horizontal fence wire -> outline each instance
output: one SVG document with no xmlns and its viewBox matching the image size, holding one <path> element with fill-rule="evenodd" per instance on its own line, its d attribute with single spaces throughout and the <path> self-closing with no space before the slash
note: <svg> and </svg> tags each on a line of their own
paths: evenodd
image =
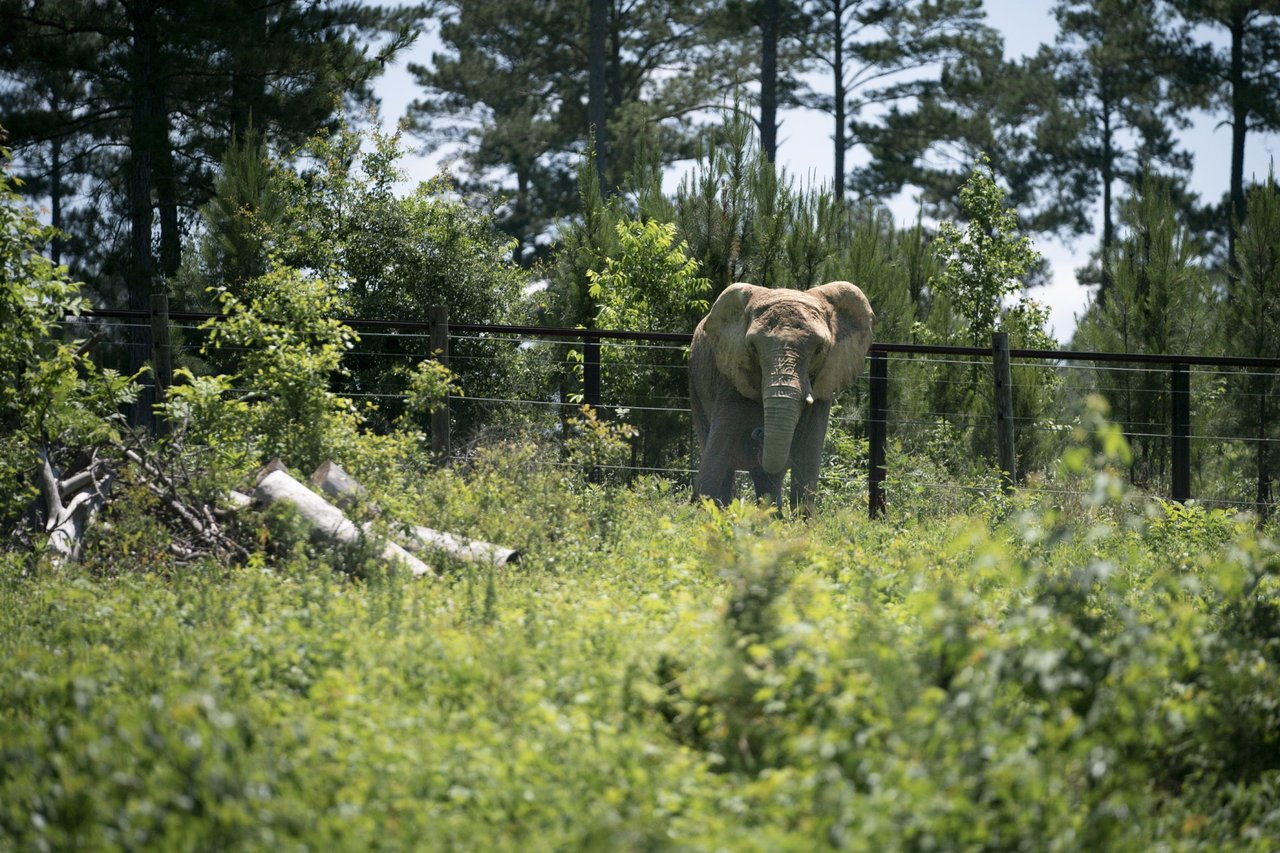
<svg viewBox="0 0 1280 853">
<path fill-rule="evenodd" d="M 1277 441 L 1264 435 L 1227 434 L 1208 427 L 1230 423 L 1221 413 L 1248 408 L 1277 397 L 1270 386 L 1280 386 L 1280 358 L 1039 350 L 1009 348 L 1015 395 L 1036 394 L 1052 405 L 1100 393 L 1113 399 L 1112 418 L 1136 449 L 1146 442 L 1146 465 L 1153 453 L 1167 457 L 1171 443 L 1171 369 L 1177 366 L 1189 377 L 1195 430 L 1186 435 L 1194 454 L 1237 446 L 1236 457 Z M 478 382 L 477 394 L 449 397 L 456 416 L 473 406 L 478 413 L 504 406 L 572 415 L 582 404 L 577 398 L 561 399 L 563 384 L 542 400 L 519 394 L 504 395 L 493 379 L 511 359 L 533 359 L 545 378 L 581 370 L 584 343 L 597 343 L 604 389 L 598 408 L 657 418 L 690 419 L 688 388 L 678 377 L 687 370 L 691 334 L 448 322 L 450 365 Z M 891 439 L 915 447 L 943 436 L 993 429 L 991 348 L 876 342 L 870 354 L 888 364 L 885 386 L 890 404 L 883 410 Z M 362 380 L 340 380 L 334 390 L 353 399 L 393 402 L 405 396 L 367 378 L 438 356 L 431 351 L 432 324 L 426 321 L 344 318 L 360 339 L 348 354 Z M 147 310 L 93 310 L 67 319 L 70 324 L 112 333 L 113 352 L 136 351 L 149 336 L 153 318 Z M 206 351 L 210 332 L 222 316 L 206 312 L 170 311 L 167 318 L 174 335 L 173 352 L 188 359 Z M 832 416 L 831 422 L 865 439 L 872 424 L 870 370 L 864 372 Z M 1079 420 L 1014 412 L 1011 417 L 1019 435 L 1045 442 L 1063 442 Z M 996 494 L 999 485 L 949 483 L 926 477 L 901 483 L 891 469 L 883 483 L 891 496 L 905 488 Z M 688 477 L 694 469 L 675 466 L 615 465 L 604 469 Z M 1196 499 L 1204 505 L 1253 507 L 1254 501 L 1207 494 Z M 951 411 L 902 403 L 930 399 L 953 402 L 967 410 Z M 1084 497 L 1087 492 L 1048 488 L 1038 482 L 1027 488 L 1039 494 Z M 866 482 L 864 473 L 834 475 L 824 472 L 822 482 Z M 235 356 L 251 349 L 219 342 L 216 349 Z M 1166 457 L 1152 482 L 1167 482 L 1169 464 Z M 608 385 L 621 382 L 628 390 L 622 399 Z M 659 386 L 678 393 L 660 393 Z"/>
</svg>

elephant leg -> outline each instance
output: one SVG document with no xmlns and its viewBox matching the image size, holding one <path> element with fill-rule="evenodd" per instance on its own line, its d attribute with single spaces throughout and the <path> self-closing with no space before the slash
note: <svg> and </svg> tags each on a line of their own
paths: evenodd
<svg viewBox="0 0 1280 853">
<path fill-rule="evenodd" d="M 790 500 L 793 511 L 798 507 L 803 518 L 809 518 L 814 514 L 822 451 L 829 420 L 831 407 L 831 400 L 816 400 L 806 411 L 798 424 L 792 446 L 792 475 Z"/>
<path fill-rule="evenodd" d="M 753 424 L 754 412 L 748 401 L 719 401 L 708 420 L 708 431 L 700 457 L 696 492 L 711 498 L 722 507 L 732 500 L 734 474 Z"/>
<path fill-rule="evenodd" d="M 698 469 L 695 491 L 695 495 L 709 497 L 722 507 L 731 500 L 733 477 L 734 472 L 731 465 L 726 465 L 723 459 L 713 457 L 704 450 Z"/>
<path fill-rule="evenodd" d="M 770 474 L 760 468 L 753 468 L 750 472 L 755 491 L 755 495 L 758 502 L 763 500 L 767 497 L 776 507 L 780 514 L 783 508 L 782 497 L 782 483 L 784 474 Z"/>
</svg>

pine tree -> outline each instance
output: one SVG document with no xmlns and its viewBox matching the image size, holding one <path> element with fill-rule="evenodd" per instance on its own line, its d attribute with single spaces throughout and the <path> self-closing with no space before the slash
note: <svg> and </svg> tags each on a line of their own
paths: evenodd
<svg viewBox="0 0 1280 853">
<path fill-rule="evenodd" d="M 594 125 L 601 192 L 609 193 L 646 150 L 659 151 L 665 163 L 693 153 L 690 116 L 712 99 L 711 75 L 718 72 L 698 31 L 710 1 L 635 3 L 613 0 L 592 12 L 591 0 L 552 4 L 530 0 L 457 0 L 444 4 L 440 35 L 445 47 L 430 64 L 409 66 L 425 93 L 410 108 L 411 130 L 430 147 L 455 146 L 466 169 L 465 188 L 511 197 L 502 226 L 519 241 L 518 257 L 529 263 L 548 249 L 548 226 L 576 209 L 576 170 L 580 157 L 590 144 Z"/>
<path fill-rule="evenodd" d="M 1172 81 L 1174 36 L 1168 35 L 1172 23 L 1155 0 L 1065 0 L 1054 7 L 1061 31 L 1056 43 L 1037 58 L 1051 70 L 1055 84 L 1039 102 L 1042 109 L 1036 122 L 1035 144 L 1047 165 L 1051 164 L 1054 182 L 1085 211 L 1096 200 L 1101 212 L 1102 299 L 1111 282 L 1106 261 L 1115 242 L 1113 191 L 1117 182 L 1135 187 L 1145 172 L 1163 168 L 1184 175 L 1190 172 L 1190 155 L 1179 148 L 1172 131 L 1189 126 L 1189 101 Z"/>
<path fill-rule="evenodd" d="M 1231 161 L 1226 222 L 1228 266 L 1236 274 L 1239 255 L 1236 246 L 1238 229 L 1246 222 L 1248 213 L 1245 185 L 1244 163 L 1247 137 L 1251 131 L 1280 131 L 1280 4 L 1274 0 L 1171 0 L 1172 5 L 1188 23 L 1226 31 L 1229 41 L 1224 48 L 1208 42 L 1185 42 L 1183 61 L 1189 85 L 1208 85 L 1208 102 L 1231 130 Z"/>
<path fill-rule="evenodd" d="M 6 110 L 15 109 L 33 80 L 61 74 L 73 99 L 26 110 L 11 142 L 21 163 L 57 162 L 53 151 L 84 150 L 106 153 L 67 161 L 60 181 L 88 184 L 93 215 L 123 216 L 127 229 L 105 221 L 103 231 L 127 234 L 125 246 L 108 240 L 90 256 L 78 259 L 82 272 L 97 274 L 100 294 L 111 290 L 105 276 L 112 268 L 122 274 L 132 307 L 144 307 L 149 294 L 177 272 L 181 257 L 183 217 L 210 197 L 211 163 L 218 161 L 233 135 L 254 126 L 268 140 L 292 145 L 332 119 L 338 98 L 371 99 L 369 83 L 387 57 L 412 40 L 407 29 L 410 13 L 365 7 L 355 3 L 237 0 L 233 3 L 60 0 L 35 4 L 6 0 L 3 15 L 14 45 L 0 68 L 0 96 Z M 385 35 L 378 54 L 370 55 L 368 44 Z"/>
<path fill-rule="evenodd" d="M 940 219 L 960 217 L 959 190 L 970 175 L 964 165 L 986 155 L 1027 227 L 1034 231 L 1087 231 L 1088 223 L 1064 210 L 1059 187 L 1047 192 L 1043 175 L 1048 165 L 1038 159 L 1028 140 L 1029 111 L 1047 84 L 1043 72 L 1028 62 L 1007 62 L 1002 58 L 1003 46 L 996 36 L 972 40 L 970 48 L 944 64 L 937 77 L 902 85 L 913 92 L 884 109 L 851 119 L 851 135 L 867 150 L 869 161 L 849 173 L 849 187 L 864 199 L 886 199 L 909 187 L 917 187 L 925 213 Z"/>
<path fill-rule="evenodd" d="M 1207 278 L 1200 264 L 1196 245 L 1178 218 L 1167 183 L 1149 174 L 1121 205 L 1121 220 L 1126 228 L 1111 252 L 1112 286 L 1106 298 L 1092 301 L 1076 333 L 1076 348 L 1135 353 L 1185 353 L 1200 350 L 1209 333 L 1212 304 Z M 1164 474 L 1169 420 L 1168 376 L 1162 371 L 1103 368 L 1096 371 L 1100 392 L 1109 399 L 1114 416 L 1122 422 L 1134 451 L 1132 478 L 1139 485 Z"/>
<path fill-rule="evenodd" d="M 976 0 L 947 0 L 940 2 L 905 0 L 808 0 L 802 5 L 808 29 L 800 45 L 803 57 L 829 81 L 831 91 L 802 88 L 797 96 L 801 105 L 828 113 L 833 117 L 834 190 L 842 198 L 846 187 L 846 154 L 859 142 L 858 127 L 871 120 L 870 113 L 888 106 L 905 105 L 933 85 L 931 75 L 921 76 L 919 72 L 957 61 L 977 51 L 989 49 L 996 36 L 983 22 L 982 4 Z"/>
<path fill-rule="evenodd" d="M 1249 219 L 1241 230 L 1236 247 L 1239 276 L 1229 282 L 1225 314 L 1232 342 L 1237 346 L 1234 355 L 1280 359 L 1280 189 L 1273 173 L 1264 184 L 1253 187 L 1248 194 Z M 1277 398 L 1280 393 L 1280 382 L 1274 372 L 1259 370 L 1243 373 L 1234 384 L 1245 403 L 1237 408 L 1240 428 L 1253 440 L 1255 471 L 1255 504 L 1257 512 L 1264 518 L 1270 514 L 1274 501 L 1272 486 L 1274 467 L 1271 445 L 1280 435 L 1277 425 Z"/>
</svg>

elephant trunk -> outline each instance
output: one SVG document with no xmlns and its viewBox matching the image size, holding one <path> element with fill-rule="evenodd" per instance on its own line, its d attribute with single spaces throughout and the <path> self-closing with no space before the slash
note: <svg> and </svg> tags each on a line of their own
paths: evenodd
<svg viewBox="0 0 1280 853">
<path fill-rule="evenodd" d="M 780 474 L 786 469 L 790 456 L 792 440 L 801 412 L 802 401 L 798 397 L 786 396 L 775 396 L 764 399 L 763 428 L 762 466 L 769 474 Z"/>
<path fill-rule="evenodd" d="M 762 466 L 769 474 L 781 474 L 788 465 L 794 433 L 804 405 L 813 402 L 808 377 L 807 360 L 793 348 L 779 345 L 763 359 L 763 431 Z"/>
</svg>

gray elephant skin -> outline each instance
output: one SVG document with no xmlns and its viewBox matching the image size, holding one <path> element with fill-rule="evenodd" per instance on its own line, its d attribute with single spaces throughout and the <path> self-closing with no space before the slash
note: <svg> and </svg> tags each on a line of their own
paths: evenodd
<svg viewBox="0 0 1280 853">
<path fill-rule="evenodd" d="M 822 450 L 834 396 L 858 379 L 871 344 L 875 315 L 863 292 L 850 282 L 836 281 L 804 291 L 734 283 L 723 291 L 693 334 L 690 355 L 690 386 L 693 418 L 701 455 L 694 492 L 724 505 L 732 499 L 735 471 L 749 471 L 758 500 L 768 496 L 781 508 L 781 489 L 786 469 L 792 470 L 790 504 L 807 516 L 813 513 Z"/>
</svg>

